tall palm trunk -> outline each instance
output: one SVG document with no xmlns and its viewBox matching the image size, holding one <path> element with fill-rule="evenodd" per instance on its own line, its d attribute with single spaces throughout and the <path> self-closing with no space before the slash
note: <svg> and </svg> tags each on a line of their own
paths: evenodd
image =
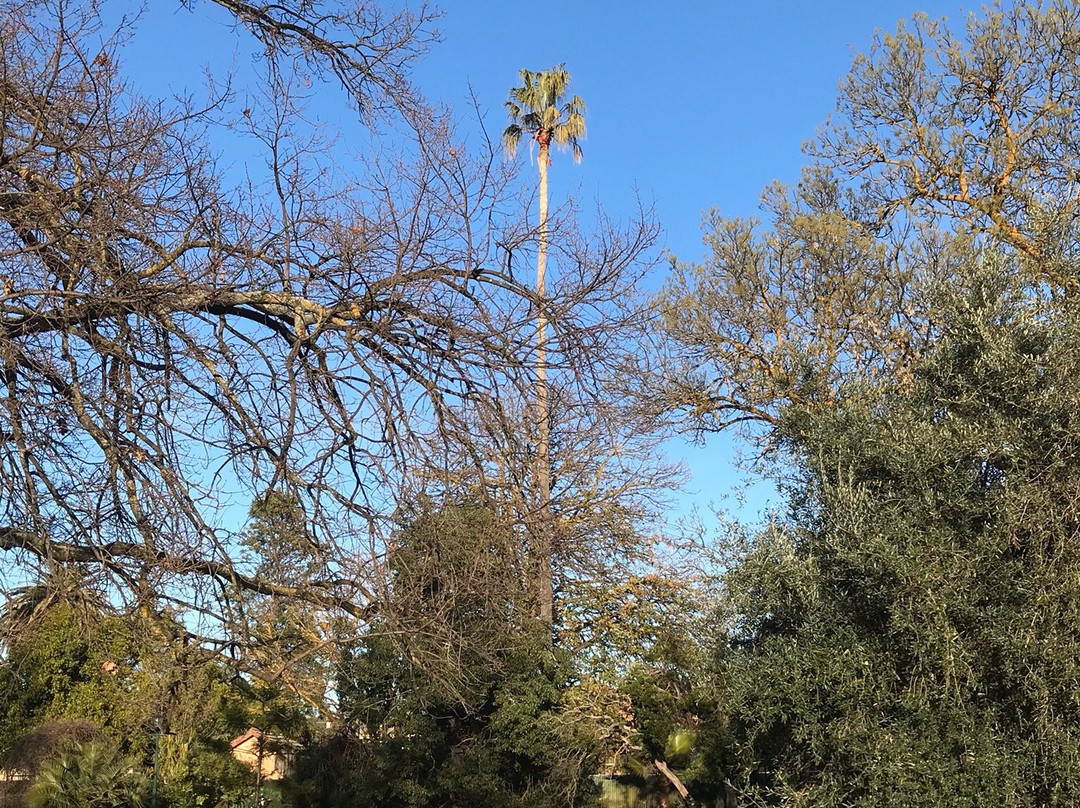
<svg viewBox="0 0 1080 808">
<path fill-rule="evenodd" d="M 536 290 L 537 296 L 537 372 L 536 393 L 537 429 L 536 477 L 538 504 L 538 529 L 533 538 L 537 563 L 537 590 L 540 620 L 549 625 L 553 624 L 553 527 L 550 503 L 551 471 L 550 444 L 550 417 L 548 397 L 546 352 L 546 291 L 545 284 L 548 236 L 548 183 L 549 133 L 541 129 L 539 136 L 539 223 Z"/>
<path fill-rule="evenodd" d="M 554 613 L 553 572 L 556 529 L 551 509 L 551 488 L 550 405 L 547 378 L 547 324 L 545 280 L 548 242 L 548 189 L 547 178 L 551 143 L 572 149 L 576 163 L 582 158 L 578 140 L 585 136 L 585 105 L 578 96 L 565 98 L 570 76 L 561 63 L 550 70 L 537 72 L 521 69 L 522 86 L 511 89 L 506 106 L 511 123 L 503 133 L 503 144 L 512 157 L 523 135 L 527 133 L 539 144 L 540 193 L 536 299 L 537 303 L 537 383 L 536 387 L 537 447 L 534 470 L 536 506 L 531 521 L 531 550 L 535 565 L 535 584 L 540 618 L 549 625 L 553 624 Z"/>
</svg>

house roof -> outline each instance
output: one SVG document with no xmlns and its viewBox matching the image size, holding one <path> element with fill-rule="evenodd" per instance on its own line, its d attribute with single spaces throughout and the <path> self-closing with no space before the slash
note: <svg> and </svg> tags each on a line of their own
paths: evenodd
<svg viewBox="0 0 1080 808">
<path fill-rule="evenodd" d="M 251 740 L 256 739 L 262 739 L 273 746 L 275 750 L 299 748 L 302 745 L 297 742 L 278 735 L 271 735 L 264 733 L 257 728 L 252 727 L 242 734 L 233 739 L 230 743 L 230 749 L 235 750 Z"/>
<path fill-rule="evenodd" d="M 253 727 L 248 729 L 245 733 L 233 739 L 230 743 L 230 749 L 235 749 L 249 740 L 256 738 L 261 738 L 264 734 L 258 729 Z"/>
</svg>

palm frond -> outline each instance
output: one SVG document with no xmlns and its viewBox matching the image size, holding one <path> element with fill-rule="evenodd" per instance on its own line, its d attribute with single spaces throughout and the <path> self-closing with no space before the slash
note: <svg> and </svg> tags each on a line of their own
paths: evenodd
<svg viewBox="0 0 1080 808">
<path fill-rule="evenodd" d="M 503 131 L 502 138 L 502 143 L 510 158 L 514 157 L 522 135 L 522 127 L 516 124 L 511 124 Z"/>
</svg>

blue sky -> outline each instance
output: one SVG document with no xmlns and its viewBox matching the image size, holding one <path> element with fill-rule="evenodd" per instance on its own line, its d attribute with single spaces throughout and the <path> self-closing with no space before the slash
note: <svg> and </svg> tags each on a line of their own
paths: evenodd
<svg viewBox="0 0 1080 808">
<path fill-rule="evenodd" d="M 947 16 L 953 29 L 961 28 L 968 12 L 954 2 L 791 0 L 631 2 L 551 0 L 535 7 L 543 13 L 529 13 L 527 5 L 472 1 L 447 4 L 441 25 L 443 41 L 416 70 L 420 86 L 445 102 L 461 104 L 470 86 L 499 127 L 503 122 L 501 105 L 521 66 L 538 71 L 563 61 L 573 77 L 571 88 L 586 101 L 588 133 L 582 165 L 558 160 L 551 173 L 554 192 L 598 199 L 609 212 L 628 210 L 635 191 L 654 203 L 665 230 L 664 245 L 684 261 L 701 257 L 701 213 L 715 206 L 727 216 L 755 215 L 761 190 L 771 181 L 796 182 L 805 159 L 800 148 L 833 109 L 839 80 L 849 69 L 854 53 L 866 49 L 876 28 L 893 31 L 898 20 L 921 10 L 933 17 Z M 719 504 L 751 517 L 769 501 L 771 488 L 759 485 L 748 490 L 745 507 L 722 497 L 744 476 L 732 468 L 738 442 L 715 436 L 699 447 L 680 440 L 669 443 L 670 453 L 687 461 L 692 475 L 687 503 Z"/>
<path fill-rule="evenodd" d="M 597 199 L 611 216 L 631 212 L 636 193 L 653 203 L 665 229 L 664 246 L 683 260 L 694 260 L 702 254 L 700 224 L 703 212 L 713 207 L 730 216 L 755 215 L 761 188 L 774 180 L 794 182 L 805 160 L 800 148 L 833 109 L 837 86 L 856 52 L 866 49 L 876 28 L 894 31 L 897 21 L 919 11 L 949 19 L 954 31 L 962 26 L 968 10 L 953 2 L 906 0 L 743 0 L 670 0 L 666 3 L 637 0 L 550 0 L 539 4 L 494 2 L 487 0 L 446 0 L 438 26 L 442 39 L 415 69 L 415 81 L 432 98 L 464 109 L 471 89 L 489 116 L 489 129 L 498 132 L 505 123 L 502 104 L 521 67 L 538 70 L 563 62 L 574 78 L 571 87 L 587 104 L 588 135 L 581 166 L 563 158 L 552 169 L 552 191 L 556 198 L 573 193 L 587 206 Z M 247 62 L 221 13 L 207 5 L 188 13 L 177 2 L 150 3 L 125 59 L 136 83 L 146 91 L 178 90 L 199 82 L 201 66 L 232 62 L 242 70 Z M 689 502 L 707 503 L 732 485 L 732 440 L 717 438 L 700 447 L 673 441 L 670 452 L 687 460 L 693 474 Z M 342 97 L 329 85 L 319 91 L 326 116 L 339 113 Z M 750 511 L 763 505 L 767 489 L 750 497 Z"/>
<path fill-rule="evenodd" d="M 867 46 L 875 27 L 894 31 L 897 20 L 920 10 L 960 24 L 966 13 L 955 3 L 912 0 L 761 0 L 746 2 L 673 0 L 669 2 L 548 0 L 529 13 L 529 3 L 448 2 L 440 26 L 444 39 L 415 71 L 421 87 L 446 102 L 462 103 L 469 83 L 498 125 L 503 123 L 501 104 L 521 68 L 542 69 L 563 61 L 573 77 L 572 87 L 588 104 L 588 134 L 582 166 L 565 161 L 552 172 L 556 189 L 600 198 L 606 207 L 618 210 L 635 188 L 655 201 L 672 250 L 685 260 L 699 256 L 701 212 L 713 206 L 733 215 L 754 214 L 761 188 L 773 180 L 794 181 L 804 160 L 800 148 L 834 106 L 837 84 L 850 65 L 853 54 Z"/>
</svg>

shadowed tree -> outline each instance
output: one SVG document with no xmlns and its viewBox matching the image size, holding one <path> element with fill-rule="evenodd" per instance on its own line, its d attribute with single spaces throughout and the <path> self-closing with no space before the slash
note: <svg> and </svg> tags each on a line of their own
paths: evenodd
<svg viewBox="0 0 1080 808">
<path fill-rule="evenodd" d="M 578 141 L 585 136 L 584 104 L 579 96 L 565 100 L 571 77 L 561 64 L 549 70 L 534 72 L 524 69 L 519 73 L 523 84 L 511 90 L 509 100 L 505 103 L 511 122 L 503 134 L 503 143 L 510 155 L 514 155 L 523 135 L 528 134 L 539 145 L 539 209 L 536 288 L 537 300 L 537 336 L 536 401 L 537 434 L 536 469 L 537 527 L 532 538 L 537 569 L 537 589 L 540 617 L 550 624 L 553 619 L 553 603 L 551 487 L 550 426 L 546 358 L 547 353 L 546 268 L 548 245 L 548 171 L 551 145 L 571 149 L 575 161 L 581 161 L 581 149 Z"/>
</svg>

